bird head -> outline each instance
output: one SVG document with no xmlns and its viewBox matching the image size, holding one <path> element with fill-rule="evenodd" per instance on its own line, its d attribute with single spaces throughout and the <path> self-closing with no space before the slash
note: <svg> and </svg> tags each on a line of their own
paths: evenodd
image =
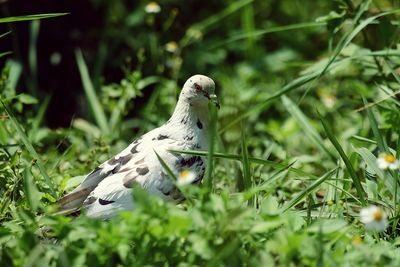
<svg viewBox="0 0 400 267">
<path fill-rule="evenodd" d="M 208 104 L 211 100 L 218 108 L 220 107 L 218 99 L 215 93 L 215 85 L 214 81 L 210 78 L 206 76 L 202 75 L 194 75 L 188 79 L 185 83 L 181 93 L 181 97 L 184 97 L 191 105 L 196 106 L 200 106 Z"/>
</svg>

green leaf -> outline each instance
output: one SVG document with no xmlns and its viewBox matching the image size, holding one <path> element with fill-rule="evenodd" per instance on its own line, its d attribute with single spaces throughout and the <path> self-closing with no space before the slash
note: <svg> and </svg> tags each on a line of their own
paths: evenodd
<svg viewBox="0 0 400 267">
<path fill-rule="evenodd" d="M 38 102 L 37 98 L 34 97 L 30 95 L 26 94 L 22 93 L 24 94 L 19 94 L 17 97 L 20 102 L 24 104 L 37 104 Z"/>
<path fill-rule="evenodd" d="M 371 172 L 377 175 L 379 179 L 383 181 L 386 186 L 387 190 L 394 196 L 396 194 L 395 189 L 396 185 L 392 175 L 388 172 L 385 176 L 385 172 L 378 167 L 376 158 L 368 149 L 364 148 L 360 148 L 356 149 L 356 151 L 362 158 L 367 166 L 367 171 Z M 400 198 L 400 192 L 398 192 L 396 197 Z"/>
<path fill-rule="evenodd" d="M 26 195 L 26 199 L 31 211 L 36 211 L 40 204 L 40 200 L 43 193 L 39 192 L 35 184 L 32 176 L 27 167 L 25 170 L 24 168 L 24 177 L 23 181 L 24 187 L 24 191 Z"/>
<path fill-rule="evenodd" d="M 367 149 L 362 147 L 355 150 L 360 155 L 367 165 L 369 170 L 376 174 L 380 179 L 383 179 L 384 178 L 384 174 L 383 170 L 380 169 L 377 164 L 377 160 L 375 156 Z"/>
<path fill-rule="evenodd" d="M 92 111 L 97 124 L 102 131 L 107 134 L 110 132 L 106 116 L 102 106 L 101 106 L 90 78 L 88 70 L 81 51 L 79 48 L 75 52 L 76 59 L 79 69 L 83 85 L 84 90 L 87 98 L 89 102 L 89 105 Z"/>
<path fill-rule="evenodd" d="M 328 234 L 340 231 L 344 229 L 348 225 L 346 221 L 342 219 L 321 219 L 314 223 L 307 228 L 307 231 L 311 233 L 317 233 L 321 231 L 324 234 Z"/>
</svg>

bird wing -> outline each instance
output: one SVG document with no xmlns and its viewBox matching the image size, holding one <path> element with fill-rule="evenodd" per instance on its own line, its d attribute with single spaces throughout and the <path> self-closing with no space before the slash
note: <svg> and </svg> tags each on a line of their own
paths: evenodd
<svg viewBox="0 0 400 267">
<path fill-rule="evenodd" d="M 98 185 L 102 181 L 107 177 L 112 176 L 120 170 L 124 166 L 129 162 L 133 161 L 137 158 L 139 151 L 139 147 L 142 146 L 143 141 L 147 135 L 145 135 L 131 143 L 128 147 L 112 158 L 103 163 L 97 167 L 90 173 L 86 176 L 79 186 L 69 193 L 57 201 L 57 203 L 59 206 L 59 211 L 72 211 L 80 208 L 83 202 L 87 197 Z"/>
</svg>

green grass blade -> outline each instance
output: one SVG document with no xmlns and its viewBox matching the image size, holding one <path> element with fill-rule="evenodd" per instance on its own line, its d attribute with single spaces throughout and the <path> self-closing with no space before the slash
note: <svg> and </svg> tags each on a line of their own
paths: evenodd
<svg viewBox="0 0 400 267">
<path fill-rule="evenodd" d="M 244 32 L 249 33 L 249 38 L 244 39 L 244 43 L 246 47 L 245 49 L 245 53 L 249 60 L 250 59 L 254 59 L 256 58 L 258 53 L 255 45 L 256 41 L 256 40 L 251 33 L 255 32 L 255 21 L 254 8 L 253 4 L 247 4 L 243 9 L 241 16 L 241 24 Z"/>
<path fill-rule="evenodd" d="M 213 103 L 209 103 L 210 116 L 210 120 L 208 132 L 208 142 L 207 165 L 204 177 L 204 183 L 206 187 L 210 189 L 211 192 L 213 185 L 213 183 L 212 178 L 214 166 L 214 161 L 215 139 L 216 132 L 217 116 L 217 109 L 214 105 Z"/>
<path fill-rule="evenodd" d="M 246 191 L 250 189 L 251 189 L 252 185 L 251 177 L 251 173 L 249 157 L 248 152 L 247 143 L 243 127 L 242 126 L 241 137 L 241 146 L 242 158 L 241 158 L 243 170 L 243 180 L 244 188 Z"/>
<path fill-rule="evenodd" d="M 248 32 L 236 35 L 232 37 L 225 41 L 218 43 L 214 45 L 209 48 L 210 50 L 218 48 L 227 44 L 245 39 L 250 38 L 255 38 L 264 35 L 272 33 L 280 32 L 299 29 L 317 27 L 321 27 L 326 25 L 326 22 L 310 22 L 308 23 L 301 23 L 282 26 L 271 27 L 267 29 L 261 30 L 256 30 L 249 33 Z"/>
<path fill-rule="evenodd" d="M 334 187 L 336 191 L 337 190 L 342 192 L 355 202 L 359 202 L 357 203 L 362 204 L 358 199 L 358 198 L 346 190 L 339 186 L 328 181 L 325 182 L 325 183 L 330 186 Z"/>
<path fill-rule="evenodd" d="M 295 162 L 293 162 L 283 168 L 279 169 L 269 177 L 266 181 L 259 185 L 256 185 L 252 186 L 250 190 L 248 190 L 245 194 L 249 196 L 248 198 L 252 197 L 253 196 L 262 191 L 264 191 L 271 187 L 271 185 L 276 185 L 278 180 L 285 176 L 288 171 L 290 171 L 290 169 Z"/>
<path fill-rule="evenodd" d="M 309 185 L 307 188 L 299 193 L 291 200 L 285 205 L 281 208 L 282 212 L 284 212 L 296 205 L 305 197 L 309 194 L 321 184 L 326 180 L 331 177 L 334 172 L 335 172 L 337 168 L 336 168 L 326 173 L 322 176 Z"/>
<path fill-rule="evenodd" d="M 7 31 L 9 32 L 6 32 L 2 34 L 0 34 L 0 38 L 2 38 L 10 34 L 11 32 L 12 31 Z"/>
<path fill-rule="evenodd" d="M 102 131 L 107 134 L 110 132 L 106 116 L 104 111 L 99 101 L 94 88 L 88 72 L 87 66 L 84 60 L 81 50 L 77 49 L 75 52 L 76 59 L 80 73 L 83 85 L 84 90 L 88 100 L 90 107 L 92 111 L 97 124 Z"/>
<path fill-rule="evenodd" d="M 8 52 L 1 52 L 0 54 L 0 58 L 10 54 L 12 54 L 12 52 L 10 51 L 6 51 Z"/>
<path fill-rule="evenodd" d="M 7 23 L 23 21 L 27 21 L 43 19 L 51 18 L 55 17 L 62 16 L 69 14 L 70 13 L 50 13 L 48 14 L 38 14 L 32 15 L 18 16 L 14 16 L 10 17 L 0 18 L 0 23 Z"/>
<path fill-rule="evenodd" d="M 168 165 L 159 155 L 155 150 L 153 150 L 157 157 L 164 170 L 165 170 L 170 178 L 175 182 L 177 181 L 177 177 L 176 176 Z"/>
<path fill-rule="evenodd" d="M 46 183 L 49 188 L 50 194 L 54 197 L 56 197 L 54 186 L 44 167 L 43 168 L 43 163 L 40 158 L 33 146 L 30 142 L 22 126 L 18 121 L 15 116 L 13 112 L 9 109 L 8 108 L 1 98 L 0 101 L 3 107 L 17 132 L 26 148 L 31 155 L 33 159 L 35 159 L 40 172 L 44 178 Z"/>
<path fill-rule="evenodd" d="M 325 145 L 323 140 L 316 130 L 312 126 L 306 117 L 303 113 L 297 106 L 294 102 L 284 95 L 280 98 L 282 98 L 282 102 L 285 107 L 288 111 L 294 118 L 304 131 L 307 137 L 312 141 L 319 147 L 321 151 L 325 152 L 328 157 L 333 161 L 336 161 L 336 156 L 332 154 L 328 148 Z"/>
<path fill-rule="evenodd" d="M 28 52 L 28 60 L 29 70 L 30 72 L 28 86 L 30 90 L 30 94 L 37 95 L 37 42 L 40 29 L 40 22 L 39 20 L 35 20 L 30 23 L 30 36 Z"/>
<path fill-rule="evenodd" d="M 244 129 L 244 127 L 242 127 L 241 138 L 241 147 L 242 157 L 241 159 L 243 171 L 243 176 L 242 176 L 244 188 L 245 191 L 251 190 L 253 184 L 251 176 L 251 170 L 248 152 L 247 143 L 245 134 Z M 248 203 L 251 207 L 255 202 L 255 198 L 253 197 L 252 196 Z"/>
<path fill-rule="evenodd" d="M 204 20 L 197 23 L 189 27 L 186 33 L 181 42 L 181 47 L 187 46 L 191 41 L 192 39 L 192 33 L 195 32 L 203 32 L 207 30 L 212 26 L 214 25 L 218 25 L 218 21 L 219 22 L 228 16 L 241 9 L 247 5 L 253 2 L 253 0 L 238 0 L 240 1 L 235 1 L 230 4 L 224 9 L 218 13 L 208 17 Z"/>
<path fill-rule="evenodd" d="M 344 162 L 351 178 L 354 184 L 359 197 L 363 205 L 367 204 L 366 203 L 365 198 L 365 193 L 362 187 L 362 186 L 361 182 L 354 169 L 350 161 L 344 151 L 342 147 L 334 135 L 331 129 L 319 113 L 318 112 L 319 117 L 324 129 L 327 136 L 338 152 L 340 156 Z"/>
<path fill-rule="evenodd" d="M 356 135 L 353 135 L 351 138 L 355 140 L 369 144 L 375 144 L 373 145 L 377 144 L 376 141 L 360 136 Z"/>
<path fill-rule="evenodd" d="M 49 105 L 51 97 L 50 96 L 46 96 L 43 102 L 42 102 L 36 115 L 33 119 L 32 124 L 32 126 L 28 136 L 31 141 L 33 142 L 34 139 L 33 138 L 37 133 L 38 130 L 43 121 L 45 114 L 46 111 Z"/>
<path fill-rule="evenodd" d="M 373 108 L 371 107 L 369 107 L 365 109 L 370 123 L 370 126 L 377 142 L 378 147 L 381 152 L 389 152 L 386 142 L 385 142 L 383 137 L 380 133 L 377 122 L 372 110 Z M 363 96 L 362 100 L 363 99 L 364 106 L 367 106 L 368 104 L 365 98 Z"/>
</svg>

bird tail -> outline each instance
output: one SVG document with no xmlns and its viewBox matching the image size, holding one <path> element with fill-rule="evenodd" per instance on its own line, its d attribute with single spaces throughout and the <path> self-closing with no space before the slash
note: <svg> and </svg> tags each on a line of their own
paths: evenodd
<svg viewBox="0 0 400 267">
<path fill-rule="evenodd" d="M 81 188 L 80 186 L 74 190 L 63 197 L 56 202 L 58 206 L 57 214 L 68 214 L 76 211 L 79 210 L 82 205 L 82 204 L 86 198 L 93 189 L 91 188 Z"/>
</svg>

